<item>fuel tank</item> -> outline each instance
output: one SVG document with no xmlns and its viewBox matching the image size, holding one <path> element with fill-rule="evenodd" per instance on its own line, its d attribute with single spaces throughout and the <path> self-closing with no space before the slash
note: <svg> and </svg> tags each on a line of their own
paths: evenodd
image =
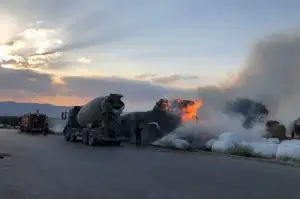
<svg viewBox="0 0 300 199">
<path fill-rule="evenodd" d="M 124 102 L 120 99 L 124 96 L 123 95 L 117 94 L 110 94 L 109 96 L 99 97 L 95 98 L 86 104 L 82 106 L 76 117 L 78 124 L 83 127 L 87 126 L 89 124 L 101 124 L 102 116 L 107 113 L 113 116 L 118 117 L 119 117 L 123 110 L 124 110 L 125 106 Z"/>
</svg>

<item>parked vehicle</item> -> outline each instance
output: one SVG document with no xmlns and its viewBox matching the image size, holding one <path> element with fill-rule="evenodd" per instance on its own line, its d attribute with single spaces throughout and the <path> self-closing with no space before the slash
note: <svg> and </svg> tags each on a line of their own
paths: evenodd
<svg viewBox="0 0 300 199">
<path fill-rule="evenodd" d="M 44 114 L 40 114 L 38 110 L 36 111 L 38 112 L 34 113 L 24 114 L 24 115 L 20 117 L 20 130 L 21 132 L 30 133 L 42 133 L 46 135 L 48 133 L 48 129 L 47 116 Z"/>
<path fill-rule="evenodd" d="M 93 146 L 99 143 L 110 143 L 120 145 L 122 139 L 120 138 L 121 130 L 121 123 L 120 116 L 122 112 L 125 107 L 125 105 L 121 99 L 123 96 L 119 94 L 111 94 L 108 96 L 102 97 L 98 97 L 92 100 L 83 106 L 75 106 L 68 111 L 68 119 L 65 127 L 63 131 L 64 135 L 66 141 L 71 141 L 82 140 L 82 143 L 88 145 Z"/>
</svg>

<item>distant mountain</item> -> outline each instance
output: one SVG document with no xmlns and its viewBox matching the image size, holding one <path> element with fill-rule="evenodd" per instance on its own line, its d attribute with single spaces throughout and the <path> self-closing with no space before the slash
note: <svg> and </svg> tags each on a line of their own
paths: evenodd
<svg viewBox="0 0 300 199">
<path fill-rule="evenodd" d="M 58 106 L 50 104 L 27 103 L 20 103 L 9 101 L 0 101 L 0 116 L 19 116 L 23 114 L 36 112 L 37 108 L 38 109 L 40 113 L 46 114 L 49 117 L 60 118 L 63 111 L 65 111 L 71 107 L 63 106 Z M 129 113 L 127 112 L 123 112 L 122 115 Z"/>
<path fill-rule="evenodd" d="M 39 110 L 39 112 L 45 114 L 50 117 L 60 118 L 62 112 L 67 110 L 70 107 L 63 106 L 59 106 L 48 104 L 28 103 L 18 103 L 10 101 L 2 101 L 4 102 L 0 102 L 0 116 L 19 116 L 26 113 L 32 113 L 37 111 L 35 110 Z"/>
</svg>

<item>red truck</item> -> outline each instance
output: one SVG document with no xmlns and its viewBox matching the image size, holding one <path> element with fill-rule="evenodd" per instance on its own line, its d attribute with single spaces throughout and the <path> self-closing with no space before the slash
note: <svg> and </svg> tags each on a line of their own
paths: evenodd
<svg viewBox="0 0 300 199">
<path fill-rule="evenodd" d="M 48 128 L 47 117 L 45 114 L 40 114 L 38 110 L 37 111 L 36 113 L 32 113 L 26 114 L 20 117 L 20 130 L 21 132 L 30 133 L 43 133 L 45 136 L 48 132 Z"/>
</svg>

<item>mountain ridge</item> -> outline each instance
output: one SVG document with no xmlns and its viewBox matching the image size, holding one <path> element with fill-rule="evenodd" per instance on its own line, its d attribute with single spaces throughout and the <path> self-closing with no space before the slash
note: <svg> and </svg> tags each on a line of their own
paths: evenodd
<svg viewBox="0 0 300 199">
<path fill-rule="evenodd" d="M 0 116 L 20 116 L 27 113 L 32 113 L 37 111 L 35 110 L 39 110 L 39 112 L 45 114 L 49 117 L 57 118 L 61 118 L 61 113 L 69 109 L 72 106 L 60 106 L 52 104 L 46 103 L 34 103 L 24 102 L 4 101 L 0 101 Z M 126 114 L 130 112 L 125 111 L 127 112 L 123 112 L 123 114 Z"/>
<path fill-rule="evenodd" d="M 28 113 L 32 113 L 37 111 L 35 110 L 39 110 L 39 112 L 45 114 L 50 117 L 54 117 L 59 118 L 61 117 L 61 112 L 66 111 L 66 110 L 71 107 L 65 106 L 59 106 L 47 103 L 34 103 L 24 102 L 6 101 L 0 101 L 0 115 L 3 116 L 19 116 Z"/>
</svg>

